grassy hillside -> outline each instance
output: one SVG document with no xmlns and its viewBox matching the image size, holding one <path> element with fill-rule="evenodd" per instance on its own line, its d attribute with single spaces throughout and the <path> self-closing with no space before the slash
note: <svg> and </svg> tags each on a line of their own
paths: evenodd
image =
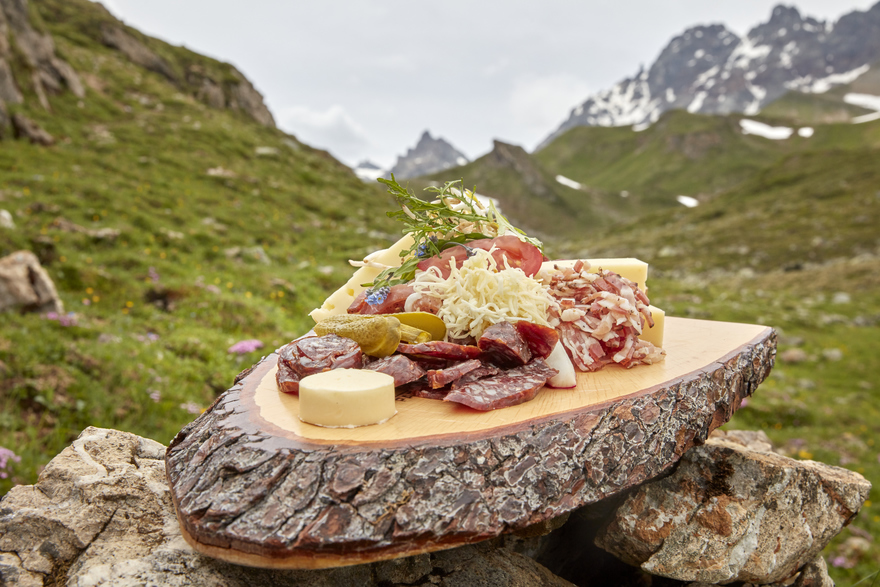
<svg viewBox="0 0 880 587">
<path fill-rule="evenodd" d="M 89 28 L 52 20 L 56 3 L 38 2 L 46 29 L 53 32 L 59 54 L 84 76 L 89 88 L 81 101 L 68 92 L 50 98 L 52 112 L 44 111 L 25 86 L 25 104 L 13 108 L 37 121 L 59 141 L 48 148 L 8 139 L 0 143 L 0 208 L 10 211 L 16 226 L 13 230 L 0 229 L 0 257 L 20 249 L 35 250 L 57 286 L 70 317 L 61 322 L 36 314 L 0 314 L 0 446 L 13 450 L 22 461 L 6 463 L 0 495 L 14 483 L 33 483 L 40 468 L 89 424 L 124 429 L 165 442 L 231 384 L 234 374 L 308 328 L 307 312 L 350 276 L 349 258 L 358 258 L 396 237 L 389 221 L 375 210 L 387 210 L 389 200 L 378 187 L 364 185 L 338 161 L 236 111 L 209 108 L 160 75 L 142 69 L 89 36 Z M 242 339 L 260 339 L 264 348 L 241 355 L 226 350 Z M 91 232 L 103 228 L 119 230 L 117 238 L 101 238 L 70 230 L 71 223 Z M 72 4 L 87 12 L 96 6 L 86 1 Z M 169 56 L 179 49 L 164 47 Z"/>
<path fill-rule="evenodd" d="M 69 315 L 0 314 L 0 444 L 22 460 L 1 459 L 0 495 L 15 483 L 33 483 L 41 467 L 87 425 L 115 427 L 166 442 L 229 385 L 237 372 L 308 328 L 307 312 L 351 275 L 346 261 L 389 243 L 397 231 L 382 214 L 391 203 L 379 187 L 363 184 L 334 159 L 236 111 L 207 107 L 186 74 L 195 70 L 235 84 L 231 67 L 129 31 L 170 65 L 179 81 L 141 67 L 99 42 L 101 23 L 112 17 L 91 2 L 40 0 L 30 4 L 44 29 L 53 33 L 59 54 L 80 72 L 88 89 L 83 101 L 67 92 L 50 97 L 52 112 L 44 111 L 26 86 L 24 104 L 11 108 L 36 120 L 59 141 L 48 149 L 9 139 L 0 142 L 0 208 L 11 212 L 16 228 L 0 230 L 0 256 L 22 248 L 36 252 L 56 283 Z M 728 426 L 765 430 L 784 454 L 857 470 L 877 485 L 880 480 L 880 402 L 880 329 L 880 121 L 858 125 L 822 123 L 811 117 L 815 135 L 776 141 L 741 134 L 737 117 L 709 117 L 671 111 L 651 128 L 574 129 L 533 157 L 511 148 L 431 179 L 459 179 L 485 193 L 516 201 L 511 216 L 525 226 L 541 222 L 550 257 L 638 256 L 651 264 L 651 300 L 671 315 L 769 324 L 780 331 L 780 358 L 772 374 Z M 880 505 L 876 488 L 865 508 L 824 554 L 839 585 L 869 584 L 880 565 Z M 782 109 L 765 113 L 767 123 L 808 124 Z M 228 350 L 235 342 L 257 338 L 264 347 L 240 354 Z M 687 209 L 673 202 L 678 193 L 701 198 L 699 207 Z M 555 182 L 558 173 L 587 187 L 578 191 Z M 545 196 L 530 206 L 526 181 Z M 118 237 L 101 237 L 98 229 L 118 229 Z M 28 79 L 25 66 L 14 64 L 20 79 Z"/>
<path fill-rule="evenodd" d="M 695 208 L 663 210 L 611 231 L 597 232 L 578 240 L 554 244 L 552 257 L 636 256 L 651 263 L 650 294 L 652 302 L 675 316 L 767 324 L 780 332 L 779 356 L 771 376 L 727 426 L 764 430 L 783 453 L 797 459 L 812 459 L 858 471 L 875 484 L 870 499 L 851 525 L 824 552 L 838 585 L 852 585 L 867 577 L 869 583 L 880 566 L 880 550 L 873 538 L 880 535 L 880 508 L 877 489 L 880 478 L 880 452 L 876 443 L 880 435 L 880 363 L 876 351 L 880 346 L 880 230 L 880 122 L 817 126 L 810 147 L 782 157 L 731 189 L 720 193 Z"/>
</svg>

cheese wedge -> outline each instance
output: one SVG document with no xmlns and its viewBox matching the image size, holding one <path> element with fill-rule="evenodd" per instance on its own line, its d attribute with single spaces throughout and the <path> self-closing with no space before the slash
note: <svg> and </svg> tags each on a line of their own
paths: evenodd
<svg viewBox="0 0 880 587">
<path fill-rule="evenodd" d="M 596 274 L 601 269 L 609 270 L 618 274 L 636 283 L 643 292 L 647 292 L 647 288 L 646 284 L 648 273 L 648 264 L 635 258 L 599 258 L 595 259 L 586 259 L 590 265 L 589 271 Z M 572 267 L 577 260 L 556 260 L 543 262 L 541 272 L 549 272 L 553 270 L 554 266 L 562 267 Z"/>
<path fill-rule="evenodd" d="M 349 428 L 382 423 L 396 414 L 394 380 L 392 376 L 374 371 L 358 369 L 336 369 L 304 377 L 299 384 L 299 417 L 304 422 L 324 427 Z"/>
<path fill-rule="evenodd" d="M 653 327 L 646 326 L 639 339 L 653 343 L 658 349 L 663 347 L 665 320 L 665 311 L 649 304 L 649 309 L 651 312 L 654 323 Z"/>
<path fill-rule="evenodd" d="M 345 314 L 348 308 L 357 296 L 366 289 L 362 284 L 372 282 L 381 272 L 383 268 L 366 266 L 357 269 L 347 283 L 327 298 L 320 308 L 315 309 L 309 314 L 313 319 L 317 323 L 331 316 Z M 388 266 L 399 266 L 403 263 L 399 254 L 413 245 L 414 241 L 411 235 L 407 234 L 387 249 L 377 251 L 369 255 L 365 260 Z"/>
</svg>

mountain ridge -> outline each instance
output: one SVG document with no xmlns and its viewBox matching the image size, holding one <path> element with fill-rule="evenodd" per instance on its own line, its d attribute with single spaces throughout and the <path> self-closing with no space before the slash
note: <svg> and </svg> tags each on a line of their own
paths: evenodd
<svg viewBox="0 0 880 587">
<path fill-rule="evenodd" d="M 643 126 L 655 122 L 663 112 L 672 109 L 685 109 L 693 113 L 710 114 L 755 113 L 790 90 L 823 92 L 837 85 L 849 83 L 868 70 L 871 63 L 880 60 L 880 1 L 866 11 L 854 11 L 839 18 L 836 24 L 802 16 L 795 6 L 776 5 L 769 20 L 754 27 L 742 38 L 722 24 L 698 25 L 687 29 L 668 43 L 651 66 L 609 88 L 593 95 L 572 110 L 566 119 L 537 146 L 538 152 L 570 128 L 578 126 Z"/>
</svg>

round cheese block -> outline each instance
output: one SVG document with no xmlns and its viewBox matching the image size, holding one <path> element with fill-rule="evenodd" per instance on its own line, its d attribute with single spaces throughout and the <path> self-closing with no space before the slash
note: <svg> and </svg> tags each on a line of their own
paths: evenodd
<svg viewBox="0 0 880 587">
<path fill-rule="evenodd" d="M 320 426 L 338 428 L 363 426 L 382 423 L 396 414 L 394 382 L 394 378 L 386 374 L 368 370 L 356 369 L 336 369 L 304 377 L 299 384 L 299 417 L 304 422 Z"/>
</svg>

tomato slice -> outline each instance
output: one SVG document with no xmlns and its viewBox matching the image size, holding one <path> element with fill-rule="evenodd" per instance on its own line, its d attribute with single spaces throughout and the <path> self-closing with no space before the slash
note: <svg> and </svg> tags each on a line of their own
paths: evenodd
<svg viewBox="0 0 880 587">
<path fill-rule="evenodd" d="M 505 267 L 505 259 L 510 268 L 519 268 L 529 277 L 534 276 L 541 268 L 543 256 L 540 250 L 535 246 L 512 235 L 505 235 L 491 239 L 480 239 L 469 242 L 465 245 L 472 249 L 480 249 L 488 251 L 495 245 L 496 249 L 492 254 L 500 269 Z M 423 260 L 418 264 L 418 269 L 424 271 L 431 267 L 437 267 L 440 271 L 443 278 L 448 278 L 450 271 L 450 260 L 454 259 L 456 267 L 460 268 L 464 261 L 468 256 L 468 251 L 462 246 L 456 245 L 445 250 L 439 255 Z"/>
</svg>

